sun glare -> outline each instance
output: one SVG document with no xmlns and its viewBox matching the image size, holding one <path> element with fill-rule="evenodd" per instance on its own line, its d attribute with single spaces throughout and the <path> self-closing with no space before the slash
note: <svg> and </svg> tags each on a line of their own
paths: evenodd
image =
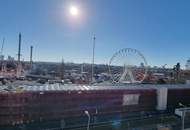
<svg viewBox="0 0 190 130">
<path fill-rule="evenodd" d="M 71 6 L 70 9 L 70 14 L 73 16 L 77 16 L 79 12 L 77 7 L 75 6 Z"/>
</svg>

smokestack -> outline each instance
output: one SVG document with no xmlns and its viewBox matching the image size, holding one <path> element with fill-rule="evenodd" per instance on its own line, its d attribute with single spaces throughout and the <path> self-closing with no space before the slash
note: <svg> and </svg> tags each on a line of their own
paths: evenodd
<svg viewBox="0 0 190 130">
<path fill-rule="evenodd" d="M 33 55 L 33 46 L 30 46 L 30 63 L 32 66 L 33 59 L 32 61 Z"/>
<path fill-rule="evenodd" d="M 21 33 L 19 33 L 19 41 L 18 54 L 18 61 L 20 64 L 21 51 Z"/>
</svg>

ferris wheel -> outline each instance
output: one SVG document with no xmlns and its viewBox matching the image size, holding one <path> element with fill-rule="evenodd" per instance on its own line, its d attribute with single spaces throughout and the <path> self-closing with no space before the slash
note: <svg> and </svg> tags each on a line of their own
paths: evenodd
<svg viewBox="0 0 190 130">
<path fill-rule="evenodd" d="M 109 71 L 111 75 L 112 82 L 115 83 L 141 83 L 145 78 L 147 74 L 147 62 L 145 58 L 141 52 L 135 49 L 129 48 L 124 48 L 115 53 L 111 58 L 109 62 Z"/>
</svg>

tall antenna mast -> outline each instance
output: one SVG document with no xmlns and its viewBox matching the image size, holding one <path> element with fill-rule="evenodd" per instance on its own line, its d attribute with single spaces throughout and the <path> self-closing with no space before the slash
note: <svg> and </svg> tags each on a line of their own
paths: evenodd
<svg viewBox="0 0 190 130">
<path fill-rule="evenodd" d="M 92 64 L 92 73 L 91 82 L 93 82 L 94 72 L 94 60 L 95 48 L 95 44 L 96 38 L 94 34 L 93 41 L 93 51 Z"/>
</svg>

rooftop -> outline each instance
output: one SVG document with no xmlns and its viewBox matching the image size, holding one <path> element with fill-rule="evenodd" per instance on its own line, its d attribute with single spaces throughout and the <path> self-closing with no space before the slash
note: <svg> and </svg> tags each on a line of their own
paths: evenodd
<svg viewBox="0 0 190 130">
<path fill-rule="evenodd" d="M 72 84 L 64 85 L 60 84 L 56 83 L 58 84 L 53 84 L 35 85 L 28 84 L 26 85 L 19 85 L 15 86 L 13 85 L 5 86 L 5 85 L 0 87 L 0 91 L 3 92 L 9 92 L 26 91 L 82 91 L 99 90 L 124 90 L 128 89 L 133 90 L 141 89 L 142 90 L 147 89 L 151 90 L 152 89 L 164 88 L 173 89 L 179 89 L 181 88 L 186 89 L 190 89 L 190 85 L 186 84 L 166 84 L 162 85 L 146 84 L 134 84 L 116 85 L 80 85 Z"/>
</svg>

